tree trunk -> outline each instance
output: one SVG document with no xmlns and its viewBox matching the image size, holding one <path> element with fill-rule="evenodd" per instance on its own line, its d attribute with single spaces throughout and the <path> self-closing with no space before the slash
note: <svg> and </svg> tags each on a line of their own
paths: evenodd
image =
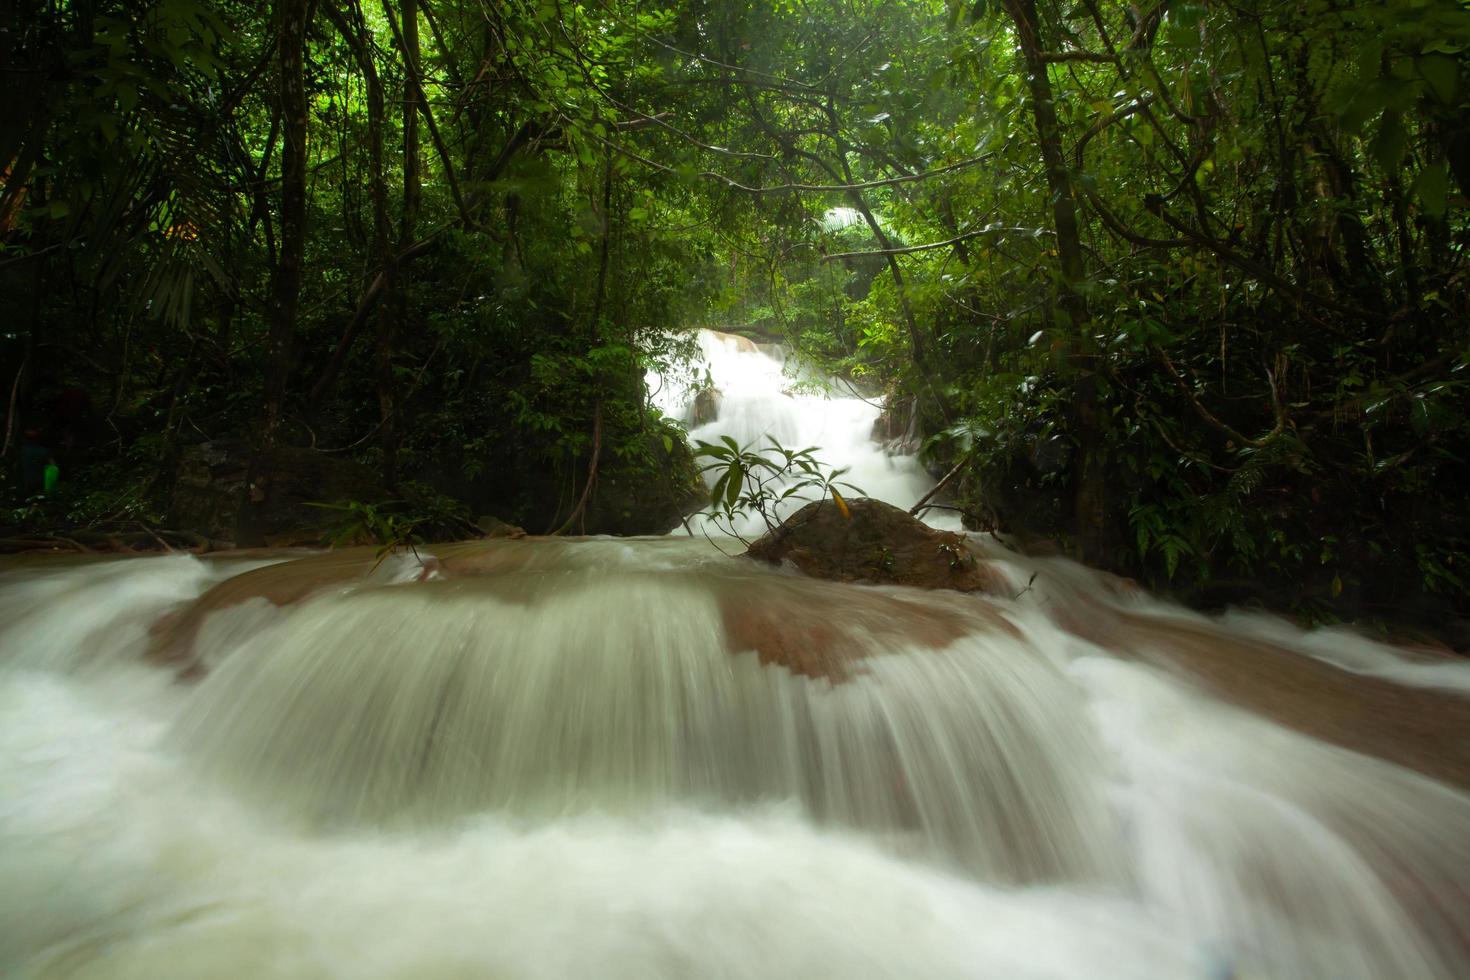
<svg viewBox="0 0 1470 980">
<path fill-rule="evenodd" d="M 1085 561 L 1097 562 L 1106 558 L 1107 518 L 1101 423 L 1097 389 L 1096 357 L 1085 300 L 1078 289 L 1086 273 L 1078 222 L 1076 196 L 1063 151 L 1061 129 L 1056 112 L 1035 0 L 1004 0 L 1005 9 L 1013 21 L 1026 68 L 1031 110 L 1052 203 L 1052 213 L 1061 276 L 1059 304 L 1072 328 L 1065 347 L 1073 381 L 1075 420 L 1078 449 L 1074 503 L 1077 557 Z"/>
<path fill-rule="evenodd" d="M 401 24 L 398 32 L 406 75 L 402 104 L 403 152 L 402 208 L 398 242 L 400 251 L 413 243 L 421 198 L 419 143 L 419 113 L 428 107 L 419 107 L 419 86 L 414 82 L 419 76 L 419 51 L 418 6 L 416 0 L 401 0 Z M 399 437 L 396 415 L 397 410 L 393 366 L 398 322 L 406 315 L 406 305 L 399 286 L 397 263 L 390 263 L 386 268 L 384 298 L 378 309 L 376 321 L 376 355 L 380 416 L 380 443 L 383 479 L 386 486 L 393 487 L 397 481 L 397 456 Z"/>
<path fill-rule="evenodd" d="M 392 370 L 394 300 L 397 260 L 392 242 L 384 159 L 385 100 L 381 81 L 374 64 L 365 17 L 358 0 L 350 0 L 351 23 L 342 12 L 327 6 L 328 15 L 351 49 L 364 81 L 367 106 L 369 174 L 369 196 L 373 219 L 373 260 L 383 281 L 388 300 L 377 307 L 377 360 L 383 481 L 390 488 L 396 481 L 397 438 L 394 417 L 396 409 Z"/>
<path fill-rule="evenodd" d="M 257 487 L 263 458 L 274 449 L 278 440 L 292 360 L 304 254 L 306 201 L 308 105 L 304 84 L 305 37 L 308 0 L 276 0 L 275 17 L 277 23 L 280 112 L 283 122 L 281 214 L 280 249 L 272 281 L 267 349 L 265 408 L 260 437 L 247 474 L 240 532 L 242 541 L 258 541 L 261 536 L 257 507 L 269 493 L 269 487 Z"/>
</svg>

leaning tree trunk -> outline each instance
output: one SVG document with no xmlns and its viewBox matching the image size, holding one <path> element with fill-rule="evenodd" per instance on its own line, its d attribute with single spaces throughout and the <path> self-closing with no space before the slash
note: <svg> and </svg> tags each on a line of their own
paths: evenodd
<svg viewBox="0 0 1470 980">
<path fill-rule="evenodd" d="M 1096 356 L 1090 336 L 1090 318 L 1079 287 L 1087 272 L 1079 230 L 1077 200 L 1063 151 L 1061 127 L 1057 116 L 1035 0 L 1003 0 L 1005 9 L 1014 23 L 1027 74 L 1031 110 L 1052 203 L 1052 215 L 1061 275 L 1059 304 L 1070 324 L 1071 334 L 1066 343 L 1067 356 L 1074 378 L 1076 435 L 1080 449 L 1075 481 L 1074 512 L 1078 558 L 1095 562 L 1105 559 L 1107 521 L 1101 424 L 1096 381 Z"/>
</svg>

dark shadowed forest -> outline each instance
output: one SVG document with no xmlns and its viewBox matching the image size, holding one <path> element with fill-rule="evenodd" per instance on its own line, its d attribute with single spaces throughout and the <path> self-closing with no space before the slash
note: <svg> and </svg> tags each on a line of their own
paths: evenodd
<svg viewBox="0 0 1470 980">
<path fill-rule="evenodd" d="M 691 372 L 692 332 L 701 326 L 784 346 L 825 375 L 886 405 L 882 434 L 917 452 L 965 523 L 1030 548 L 1053 547 L 1205 607 L 1254 602 L 1314 620 L 1392 624 L 1466 643 L 1470 458 L 1470 264 L 1470 9 L 1456 0 L 1147 0 L 597 2 L 417 0 L 24 0 L 6 5 L 0 44 L 0 369 L 4 406 L 0 534 L 6 551 L 472 537 L 494 518 L 536 533 L 657 534 L 707 498 L 683 425 L 651 403 L 648 372 Z"/>
</svg>

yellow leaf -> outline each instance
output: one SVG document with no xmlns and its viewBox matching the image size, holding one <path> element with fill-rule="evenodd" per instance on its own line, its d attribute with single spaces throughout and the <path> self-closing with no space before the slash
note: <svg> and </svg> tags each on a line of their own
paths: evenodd
<svg viewBox="0 0 1470 980">
<path fill-rule="evenodd" d="M 839 493 L 833 488 L 831 492 L 833 499 L 844 519 L 851 519 L 851 514 L 849 508 Z"/>
</svg>

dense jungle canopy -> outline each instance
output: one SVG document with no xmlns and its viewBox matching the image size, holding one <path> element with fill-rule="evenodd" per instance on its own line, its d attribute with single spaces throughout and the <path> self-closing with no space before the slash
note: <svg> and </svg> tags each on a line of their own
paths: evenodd
<svg viewBox="0 0 1470 980">
<path fill-rule="evenodd" d="M 699 484 L 681 426 L 650 404 L 646 372 L 688 370 L 689 330 L 700 325 L 779 343 L 887 405 L 897 431 L 913 423 L 921 452 L 971 526 L 1042 540 L 1205 605 L 1253 599 L 1315 617 L 1448 622 L 1469 615 L 1467 211 L 1470 176 L 1470 8 L 1457 0 L 1064 0 L 710 0 L 673 4 L 555 0 L 25 0 L 7 4 L 0 51 L 0 276 L 7 537 L 174 530 L 244 543 L 277 540 L 283 501 L 407 502 L 363 517 L 453 537 L 485 514 L 540 532 L 657 533 L 671 528 Z"/>
</svg>

